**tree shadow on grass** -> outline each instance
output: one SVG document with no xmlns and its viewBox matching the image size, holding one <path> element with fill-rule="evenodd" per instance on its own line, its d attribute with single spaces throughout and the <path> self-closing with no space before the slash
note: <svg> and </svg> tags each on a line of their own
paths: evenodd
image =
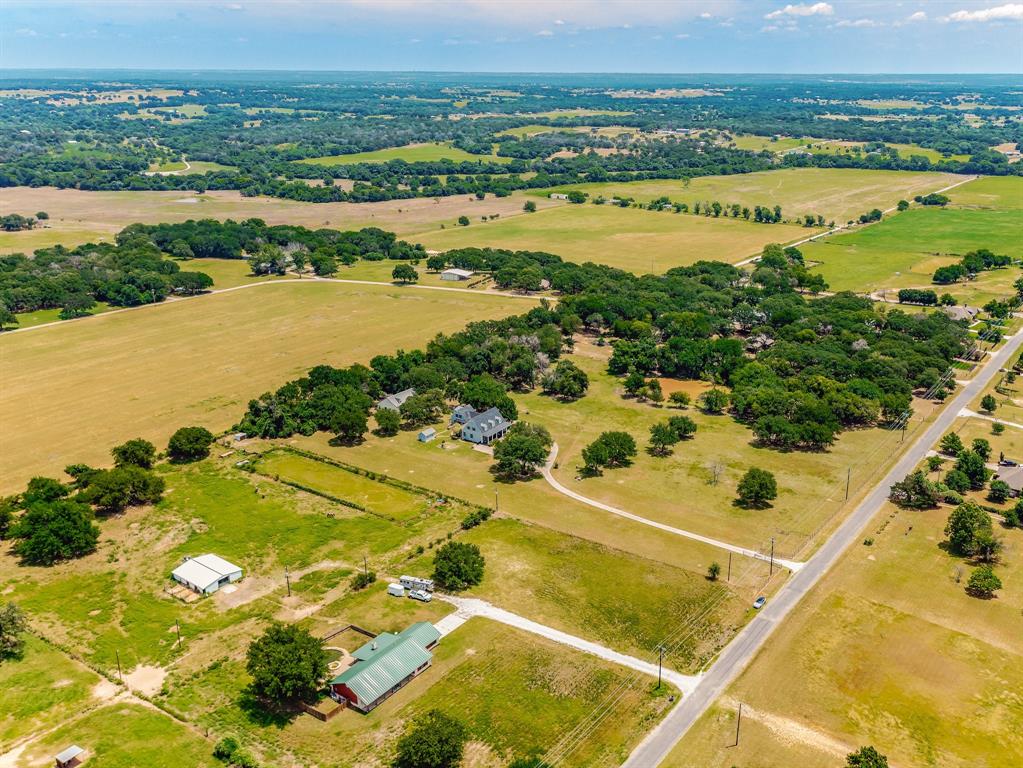
<svg viewBox="0 0 1023 768">
<path fill-rule="evenodd" d="M 297 706 L 285 705 L 278 705 L 261 698 L 249 687 L 243 690 L 237 702 L 239 707 L 250 722 L 261 727 L 274 727 L 282 729 L 294 721 L 301 712 Z"/>
</svg>

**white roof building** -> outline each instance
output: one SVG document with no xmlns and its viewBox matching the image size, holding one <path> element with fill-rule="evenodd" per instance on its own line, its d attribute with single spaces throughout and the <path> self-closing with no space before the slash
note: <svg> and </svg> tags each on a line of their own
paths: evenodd
<svg viewBox="0 0 1023 768">
<path fill-rule="evenodd" d="M 57 768 L 67 768 L 80 764 L 78 758 L 86 751 L 77 745 L 73 745 L 60 752 L 55 758 Z"/>
<path fill-rule="evenodd" d="M 465 280 L 471 277 L 474 273 L 471 271 L 458 268 L 450 268 L 441 272 L 441 280 Z"/>
<path fill-rule="evenodd" d="M 239 580 L 243 573 L 241 568 L 213 554 L 206 554 L 191 558 L 187 558 L 170 574 L 174 580 L 202 594 L 210 594 L 216 591 L 226 584 Z"/>
</svg>

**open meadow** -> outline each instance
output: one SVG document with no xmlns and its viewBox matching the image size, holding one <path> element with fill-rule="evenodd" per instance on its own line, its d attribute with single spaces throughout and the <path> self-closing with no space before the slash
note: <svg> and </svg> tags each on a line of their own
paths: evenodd
<svg viewBox="0 0 1023 768">
<path fill-rule="evenodd" d="M 369 203 L 308 203 L 269 197 L 244 197 L 235 191 L 212 191 L 200 195 L 182 191 L 154 192 L 93 192 L 66 188 L 0 188 L 0 210 L 31 215 L 38 211 L 47 211 L 51 216 L 44 227 L 16 232 L 0 232 L 0 253 L 25 252 L 60 244 L 70 247 L 86 242 L 113 240 L 115 234 L 131 223 L 164 223 L 206 218 L 243 220 L 257 217 L 270 224 L 293 224 L 316 228 L 356 229 L 373 226 L 405 236 L 425 230 L 455 226 L 459 216 L 465 215 L 477 223 L 481 217 L 496 215 L 505 218 L 521 214 L 524 201 L 529 199 L 521 192 L 502 199 L 489 194 L 483 202 L 470 195 L 439 198 L 420 198 Z M 536 201 L 539 208 L 561 206 L 559 200 Z"/>
<path fill-rule="evenodd" d="M 438 332 L 460 330 L 468 321 L 502 317 L 529 309 L 530 301 L 480 293 L 292 280 L 285 281 L 104 315 L 32 331 L 3 334 L 0 347 L 6 373 L 0 388 L 0 475 L 4 491 L 14 491 L 33 475 L 60 472 L 69 462 L 105 462 L 110 446 L 138 434 L 162 446 L 173 430 L 196 422 L 218 432 L 237 422 L 249 400 L 320 363 L 339 365 L 368 360 L 375 354 L 420 346 Z"/>
<path fill-rule="evenodd" d="M 330 166 L 364 163 L 383 163 L 396 160 L 401 160 L 409 163 L 420 162 L 434 162 L 447 159 L 455 162 L 480 161 L 508 163 L 511 158 L 488 155 L 471 154 L 448 143 L 423 143 L 359 153 L 316 157 L 303 159 L 299 162 L 317 165 Z"/>
<path fill-rule="evenodd" d="M 937 190 L 963 179 L 953 174 L 875 170 L 799 168 L 722 176 L 695 177 L 687 183 L 682 180 L 652 180 L 621 183 L 615 182 L 571 185 L 553 190 L 537 191 L 531 194 L 539 196 L 576 189 L 589 193 L 591 197 L 632 197 L 638 202 L 647 202 L 664 196 L 689 205 L 717 201 L 723 204 L 737 203 L 752 208 L 757 205 L 771 207 L 781 205 L 783 217 L 799 218 L 806 214 L 822 215 L 828 221 L 844 222 L 876 207 L 883 209 L 891 208 L 901 199 Z M 780 242 L 785 239 L 779 235 L 773 241 Z"/>
<path fill-rule="evenodd" d="M 742 135 L 734 137 L 731 143 L 738 149 L 760 152 L 769 151 L 779 154 L 784 154 L 795 149 L 800 149 L 815 154 L 831 154 L 850 153 L 854 148 L 866 146 L 864 142 L 831 140 L 808 137 L 784 137 L 776 139 L 769 136 Z M 949 160 L 963 162 L 969 159 L 967 155 L 950 155 L 946 157 L 936 150 L 912 144 L 885 142 L 886 146 L 896 149 L 901 157 L 923 156 L 933 163 Z"/>
<path fill-rule="evenodd" d="M 940 548 L 950 507 L 924 511 L 899 510 L 886 505 L 867 530 L 872 546 L 855 546 L 782 625 L 750 667 L 680 743 L 665 764 L 671 768 L 725 768 L 751 760 L 765 768 L 796 765 L 825 768 L 839 764 L 844 755 L 865 744 L 873 744 L 896 765 L 999 768 L 1023 762 L 1023 707 L 1018 694 L 1023 685 L 1019 660 L 1023 647 L 1018 627 L 1021 602 L 1023 531 L 998 529 L 1007 546 L 996 571 L 1006 587 L 992 601 L 968 597 L 962 583 L 971 566 Z M 740 747 L 734 748 L 737 702 L 744 702 Z"/>
<path fill-rule="evenodd" d="M 474 246 L 552 252 L 569 261 L 598 263 L 640 273 L 660 273 L 670 268 L 705 260 L 739 261 L 759 253 L 767 242 L 790 242 L 808 233 L 804 228 L 786 224 L 766 225 L 731 219 L 719 219 L 610 206 L 568 205 L 527 215 L 486 222 L 473 221 L 470 226 L 423 231 L 410 238 L 431 249 L 442 250 Z"/>
<path fill-rule="evenodd" d="M 1023 228 L 1023 179 L 1006 177 L 997 179 L 981 178 L 949 191 L 950 204 L 944 207 L 917 206 L 872 226 L 822 239 L 803 247 L 805 259 L 814 264 L 833 290 L 871 291 L 888 288 L 917 287 L 932 288 L 978 304 L 999 293 L 1003 296 L 1012 293 L 1011 283 L 1020 275 L 1015 267 L 980 274 L 976 281 L 946 286 L 932 286 L 931 277 L 936 268 L 956 262 L 968 251 L 983 248 L 1018 259 L 1023 257 L 1023 247 L 1019 235 Z"/>
</svg>

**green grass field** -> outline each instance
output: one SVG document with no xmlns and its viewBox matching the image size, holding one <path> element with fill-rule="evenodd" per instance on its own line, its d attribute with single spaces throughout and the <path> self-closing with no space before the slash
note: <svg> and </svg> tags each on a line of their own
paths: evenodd
<svg viewBox="0 0 1023 768">
<path fill-rule="evenodd" d="M 1008 548 L 997 571 L 1005 586 L 994 601 L 971 599 L 956 580 L 957 568 L 968 574 L 971 566 L 939 549 L 949 508 L 930 511 L 898 511 L 888 506 L 874 519 L 866 535 L 874 539 L 873 547 L 855 546 L 777 632 L 771 643 L 726 694 L 728 706 L 719 706 L 683 739 L 666 764 L 672 768 L 722 768 L 751 761 L 762 767 L 838 765 L 843 753 L 872 743 L 896 765 L 961 766 L 1001 766 L 1023 762 L 1023 708 L 1014 692 L 1023 688 L 1023 673 L 1018 662 L 1023 646 L 1017 625 L 1023 602 L 1023 568 L 1017 555 L 1023 543 L 1023 532 L 1001 530 Z M 735 702 L 745 703 L 744 719 L 760 725 L 743 733 L 742 746 L 733 750 Z"/>
<path fill-rule="evenodd" d="M 1018 259 L 1023 256 L 1023 244 L 1018 236 L 1023 226 L 1023 211 L 1018 210 L 915 207 L 878 224 L 824 239 L 803 247 L 806 261 L 819 263 L 818 269 L 833 290 L 863 291 L 901 287 L 932 287 L 939 292 L 957 293 L 967 285 L 931 286 L 931 278 L 936 267 L 956 262 L 967 251 L 983 248 Z M 999 274 L 1006 275 L 1009 284 L 1018 277 L 1018 270 L 1010 267 L 981 277 L 981 284 L 991 284 Z"/>
<path fill-rule="evenodd" d="M 438 332 L 458 330 L 471 320 L 502 317 L 529 309 L 529 301 L 484 294 L 285 280 L 273 284 L 106 315 L 34 331 L 0 335 L 0 352 L 10 373 L 0 394 L 0 420 L 5 426 L 0 437 L 0 472 L 4 492 L 16 492 L 32 475 L 59 473 L 67 464 L 79 461 L 105 464 L 110 447 L 138 434 L 161 445 L 180 426 L 197 423 L 219 432 L 237 422 L 249 400 L 320 363 L 347 364 L 400 348 L 416 348 Z M 63 374 L 51 375 L 58 362 Z"/>
<path fill-rule="evenodd" d="M 695 631 L 665 655 L 667 665 L 682 672 L 695 672 L 719 650 L 719 640 L 729 637 L 741 620 L 750 601 L 730 591 L 723 580 L 716 584 L 699 574 L 635 556 L 541 527 L 501 518 L 472 530 L 462 539 L 479 545 L 489 565 L 483 583 L 470 592 L 510 611 L 645 660 L 656 655 L 653 649 L 682 625 L 692 626 Z M 703 617 L 701 610 L 720 599 L 724 600 Z"/>
<path fill-rule="evenodd" d="M 754 151 L 769 151 L 781 154 L 797 148 L 806 150 L 814 154 L 850 154 L 855 147 L 863 147 L 864 143 L 837 141 L 807 137 L 798 138 L 792 137 L 783 137 L 773 141 L 770 136 L 744 135 L 734 137 L 733 144 L 739 149 Z M 961 162 L 968 160 L 968 155 L 956 155 L 944 156 L 936 150 L 913 144 L 886 142 L 886 145 L 897 150 L 901 157 L 922 156 L 934 163 L 946 160 Z"/>
<path fill-rule="evenodd" d="M 71 744 L 78 744 L 88 752 L 83 757 L 90 767 L 103 768 L 175 768 L 183 764 L 197 768 L 216 768 L 223 765 L 212 757 L 213 743 L 194 731 L 159 712 L 137 703 L 116 703 L 90 712 L 85 716 L 57 726 L 53 732 L 34 742 L 10 765 L 15 768 L 52 764 L 53 756 Z"/>
<path fill-rule="evenodd" d="M 796 218 L 806 214 L 820 214 L 827 219 L 842 223 L 876 207 L 886 209 L 895 205 L 897 200 L 940 189 L 962 178 L 951 174 L 841 169 L 800 168 L 723 176 L 696 177 L 687 184 L 680 180 L 654 180 L 623 183 L 601 183 L 573 185 L 553 190 L 538 191 L 532 194 L 545 196 L 553 191 L 565 192 L 574 189 L 606 197 L 632 197 L 638 202 L 646 202 L 663 196 L 692 205 L 697 202 L 737 203 L 751 208 L 756 205 L 782 206 L 783 216 Z"/>
<path fill-rule="evenodd" d="M 458 162 L 469 161 L 510 162 L 510 158 L 501 158 L 494 155 L 475 155 L 445 143 L 432 143 L 430 144 L 416 144 L 373 151 L 342 155 L 324 156 L 304 159 L 299 162 L 320 165 L 348 165 L 360 163 L 381 163 L 397 160 L 408 162 L 433 162 L 446 159 Z"/>
<path fill-rule="evenodd" d="M 61 720 L 69 717 L 91 702 L 93 689 L 102 678 L 34 636 L 28 635 L 23 656 L 19 659 L 9 659 L 0 664 L 0 687 L 5 693 L 0 699 L 0 752 L 7 751 L 14 741 Z"/>
<path fill-rule="evenodd" d="M 748 222 L 607 206 L 567 205 L 528 215 L 482 223 L 476 220 L 469 226 L 422 232 L 411 237 L 431 249 L 444 250 L 472 246 L 553 252 L 569 261 L 605 264 L 639 273 L 660 273 L 672 267 L 704 260 L 738 261 L 757 254 L 767 242 L 790 242 L 807 233 L 804 228 L 788 225 L 763 225 Z"/>
</svg>

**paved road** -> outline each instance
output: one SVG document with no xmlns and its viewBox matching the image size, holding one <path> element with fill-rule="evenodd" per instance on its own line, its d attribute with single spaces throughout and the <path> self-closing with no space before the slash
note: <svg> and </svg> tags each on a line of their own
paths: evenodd
<svg viewBox="0 0 1023 768">
<path fill-rule="evenodd" d="M 698 718 L 752 660 L 776 627 L 834 564 L 847 548 L 859 540 L 863 531 L 886 500 L 891 485 L 904 477 L 923 459 L 929 450 L 951 426 L 963 408 L 979 395 L 990 381 L 1023 344 L 1023 331 L 1007 339 L 1003 347 L 990 356 L 984 367 L 947 405 L 932 423 L 819 550 L 779 591 L 747 626 L 736 636 L 702 677 L 695 689 L 652 731 L 623 764 L 623 768 L 654 768 L 664 759 Z"/>
<path fill-rule="evenodd" d="M 835 227 L 824 232 L 807 237 L 794 242 L 786 243 L 786 247 L 796 247 L 854 227 L 863 225 L 851 224 L 844 224 Z M 975 180 L 980 177 L 976 176 L 968 176 L 962 180 L 938 190 L 935 190 L 934 194 L 940 194 L 957 187 Z M 759 259 L 760 255 L 758 254 L 733 264 L 738 267 L 747 265 Z M 881 212 L 885 215 L 897 210 L 897 206 L 894 206 Z"/>
<path fill-rule="evenodd" d="M 557 457 L 559 446 L 555 443 L 552 448 L 547 461 L 541 471 L 545 479 L 555 490 L 577 501 L 627 519 L 679 536 L 694 540 L 744 556 L 768 562 L 770 557 L 758 551 L 736 545 L 652 520 L 637 515 L 586 497 L 562 485 L 552 474 L 552 469 Z M 774 564 L 794 572 L 801 569 L 805 563 L 774 557 Z"/>
<path fill-rule="evenodd" d="M 500 608 L 480 599 L 457 597 L 435 593 L 435 598 L 456 606 L 457 612 L 442 619 L 435 625 L 443 636 L 449 633 L 473 616 L 481 616 L 546 638 L 556 642 L 654 677 L 658 674 L 657 665 L 613 650 L 604 646 L 566 633 Z M 700 676 L 685 675 L 665 667 L 662 671 L 663 679 L 679 688 L 685 695 L 695 689 Z"/>
</svg>

